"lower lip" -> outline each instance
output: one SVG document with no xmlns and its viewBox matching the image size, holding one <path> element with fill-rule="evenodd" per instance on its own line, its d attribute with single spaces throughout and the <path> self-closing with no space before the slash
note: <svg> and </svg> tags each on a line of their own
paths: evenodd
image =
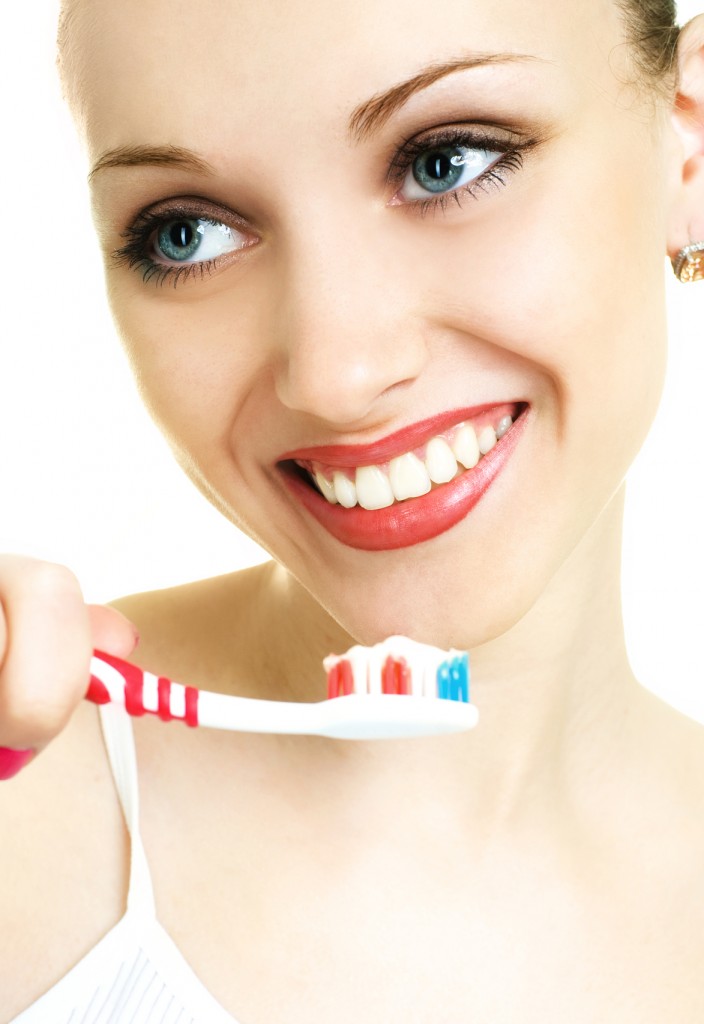
<svg viewBox="0 0 704 1024">
<path fill-rule="evenodd" d="M 441 535 L 463 520 L 477 504 L 501 472 L 519 441 L 527 423 L 528 413 L 526 408 L 508 432 L 487 455 L 483 456 L 475 468 L 466 471 L 449 483 L 436 487 L 423 496 L 397 503 L 384 509 L 369 511 L 357 506 L 351 509 L 331 504 L 310 485 L 292 472 L 283 472 L 285 483 L 311 515 L 337 540 L 351 548 L 373 551 L 394 550 L 413 546 Z"/>
</svg>

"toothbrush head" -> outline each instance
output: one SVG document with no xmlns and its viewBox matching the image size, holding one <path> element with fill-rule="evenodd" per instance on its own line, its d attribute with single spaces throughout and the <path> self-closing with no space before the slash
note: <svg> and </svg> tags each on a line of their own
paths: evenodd
<svg viewBox="0 0 704 1024">
<path fill-rule="evenodd" d="M 323 665 L 327 673 L 329 699 L 352 694 L 389 694 L 432 697 L 469 703 L 469 664 L 467 652 L 452 650 L 447 651 L 400 636 L 394 636 L 371 647 L 355 646 L 342 655 L 331 655 L 324 659 Z"/>
<path fill-rule="evenodd" d="M 467 653 L 455 650 L 445 651 L 398 635 L 371 647 L 355 646 L 341 656 L 331 655 L 322 663 L 327 673 L 329 710 L 326 734 L 348 739 L 391 738 L 441 734 L 468 730 L 476 724 L 479 712 L 469 701 L 469 662 Z M 333 709 L 339 702 L 340 714 L 335 716 Z"/>
</svg>

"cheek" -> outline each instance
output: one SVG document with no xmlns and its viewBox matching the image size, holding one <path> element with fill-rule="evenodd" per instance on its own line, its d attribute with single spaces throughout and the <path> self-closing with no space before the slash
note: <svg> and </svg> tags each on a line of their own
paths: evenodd
<svg viewBox="0 0 704 1024">
<path fill-rule="evenodd" d="M 666 316 L 664 296 L 665 224 L 656 216 L 642 212 L 664 209 L 665 175 L 650 139 L 641 127 L 628 121 L 625 129 L 614 124 L 612 144 L 605 148 L 603 120 L 567 141 L 557 141 L 554 152 L 527 164 L 502 195 L 496 195 L 492 214 L 461 230 L 447 231 L 435 259 L 425 263 L 443 267 L 433 283 L 435 308 L 444 310 L 444 323 L 502 356 L 507 352 L 543 382 L 546 401 L 553 402 L 560 432 L 570 429 L 574 443 L 581 432 L 585 453 L 597 445 L 610 451 L 622 472 L 636 453 L 655 414 L 664 379 L 666 348 Z M 491 206 L 491 195 L 478 200 Z"/>
<path fill-rule="evenodd" d="M 262 373 L 262 366 L 251 340 L 255 328 L 246 312 L 240 316 L 225 288 L 210 293 L 207 299 L 190 294 L 139 292 L 131 281 L 109 282 L 108 293 L 113 315 L 145 405 L 182 463 L 195 459 L 204 465 L 218 461 L 228 449 L 233 422 L 249 402 Z"/>
</svg>

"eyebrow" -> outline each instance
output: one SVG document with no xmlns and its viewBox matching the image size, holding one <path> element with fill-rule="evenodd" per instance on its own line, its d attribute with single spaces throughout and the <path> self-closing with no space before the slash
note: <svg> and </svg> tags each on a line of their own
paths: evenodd
<svg viewBox="0 0 704 1024">
<path fill-rule="evenodd" d="M 214 167 L 204 159 L 188 149 L 172 145 L 162 146 L 137 145 L 118 147 L 108 151 L 101 156 L 91 170 L 88 176 L 89 181 L 100 171 L 106 168 L 141 166 L 158 166 L 171 167 L 211 175 L 216 173 Z"/>
<path fill-rule="evenodd" d="M 431 64 L 409 79 L 373 97 L 356 108 L 349 121 L 348 131 L 352 140 L 358 142 L 366 139 L 386 123 L 393 113 L 407 102 L 413 94 L 426 88 L 442 78 L 459 71 L 478 68 L 490 65 L 531 62 L 549 63 L 543 58 L 532 55 L 513 53 L 479 53 L 444 62 Z"/>
</svg>

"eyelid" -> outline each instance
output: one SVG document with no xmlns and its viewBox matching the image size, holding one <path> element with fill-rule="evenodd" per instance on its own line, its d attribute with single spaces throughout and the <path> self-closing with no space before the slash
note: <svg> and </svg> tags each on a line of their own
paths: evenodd
<svg viewBox="0 0 704 1024">
<path fill-rule="evenodd" d="M 200 219 L 222 222 L 244 233 L 255 233 L 249 223 L 241 215 L 230 209 L 205 198 L 196 196 L 178 196 L 178 197 L 160 200 L 142 209 L 130 219 L 127 231 L 132 227 L 137 227 L 142 223 L 155 221 L 157 218 L 165 220 L 181 218 Z"/>
</svg>

